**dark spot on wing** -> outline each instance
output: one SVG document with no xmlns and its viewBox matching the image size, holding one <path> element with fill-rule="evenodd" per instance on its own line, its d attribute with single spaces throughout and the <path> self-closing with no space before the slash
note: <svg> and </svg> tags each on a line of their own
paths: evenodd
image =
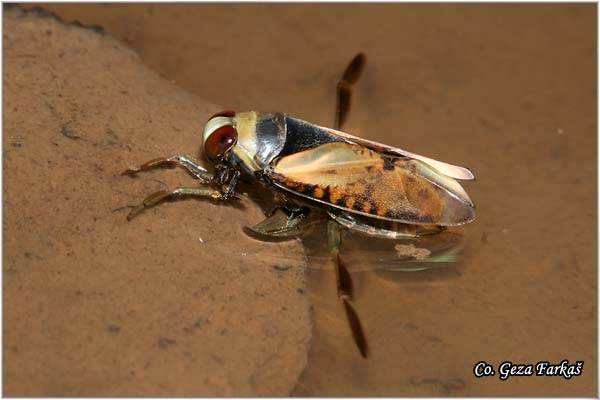
<svg viewBox="0 0 600 400">
<path fill-rule="evenodd" d="M 330 203 L 330 188 L 328 185 L 325 189 L 322 197 L 321 200 L 327 203 Z"/>
<path fill-rule="evenodd" d="M 306 187 L 303 193 L 311 197 L 316 197 L 315 194 L 318 191 L 316 190 L 320 187 L 317 185 L 306 185 Z"/>
<path fill-rule="evenodd" d="M 364 205 L 364 201 L 362 198 L 358 198 L 354 201 L 353 208 L 354 209 L 360 211 L 362 211 Z"/>
<path fill-rule="evenodd" d="M 417 222 L 424 224 L 430 224 L 435 223 L 435 218 L 430 214 L 419 214 L 413 211 L 406 211 L 400 212 L 388 211 L 383 215 L 387 218 L 392 219 L 399 219 L 412 221 Z"/>
<path fill-rule="evenodd" d="M 388 171 L 396 169 L 395 168 L 394 159 L 389 157 L 383 157 L 384 165 L 384 170 L 388 170 Z"/>
<path fill-rule="evenodd" d="M 378 212 L 378 208 L 376 204 L 372 202 L 371 205 L 371 209 L 369 211 L 370 214 L 376 215 Z"/>
<path fill-rule="evenodd" d="M 298 192 L 310 197 L 322 200 L 324 196 L 325 192 L 325 190 L 322 186 L 318 185 L 314 185 L 302 183 L 295 190 Z"/>
</svg>

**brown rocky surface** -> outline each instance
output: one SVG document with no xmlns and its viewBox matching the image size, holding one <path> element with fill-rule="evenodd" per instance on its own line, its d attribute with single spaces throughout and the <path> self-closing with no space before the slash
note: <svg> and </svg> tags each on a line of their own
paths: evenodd
<svg viewBox="0 0 600 400">
<path fill-rule="evenodd" d="M 302 248 L 298 242 L 264 243 L 246 237 L 241 228 L 262 219 L 262 212 L 246 197 L 236 206 L 226 206 L 206 201 L 180 201 L 156 208 L 126 223 L 127 206 L 135 204 L 152 191 L 194 182 L 181 170 L 152 171 L 134 179 L 119 174 L 127 166 L 178 152 L 197 153 L 203 121 L 221 108 L 188 94 L 148 69 L 135 53 L 101 31 L 65 24 L 42 11 L 25 12 L 12 7 L 4 11 L 3 149 L 4 323 L 3 394 L 9 396 L 282 396 L 290 393 L 305 365 L 311 333 Z"/>
</svg>

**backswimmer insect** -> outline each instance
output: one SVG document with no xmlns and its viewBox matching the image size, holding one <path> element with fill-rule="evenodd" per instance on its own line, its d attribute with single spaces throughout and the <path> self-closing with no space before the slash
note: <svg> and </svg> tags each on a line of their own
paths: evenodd
<svg viewBox="0 0 600 400">
<path fill-rule="evenodd" d="M 474 204 L 457 180 L 472 180 L 475 176 L 466 168 L 448 164 L 403 150 L 360 138 L 340 131 L 350 109 L 352 86 L 359 78 L 365 63 L 365 56 L 359 53 L 350 63 L 337 85 L 337 98 L 334 129 L 319 126 L 279 113 L 240 112 L 224 111 L 210 117 L 203 130 L 203 146 L 205 158 L 215 167 L 213 173 L 202 167 L 199 161 L 189 155 L 179 155 L 151 160 L 138 167 L 128 168 L 123 174 L 130 175 L 157 167 L 180 165 L 200 181 L 200 187 L 180 187 L 170 191 L 161 191 L 148 195 L 140 205 L 133 207 L 127 218 L 129 220 L 142 211 L 167 200 L 182 196 L 195 196 L 224 201 L 237 200 L 236 188 L 240 180 L 259 182 L 262 188 L 275 192 L 276 208 L 266 219 L 248 230 L 262 237 L 293 237 L 301 233 L 301 224 L 314 209 L 321 209 L 330 217 L 327 226 L 328 246 L 335 269 L 338 295 L 343 305 L 356 343 L 362 356 L 367 358 L 368 346 L 359 318 L 351 303 L 353 299 L 353 284 L 349 273 L 340 255 L 341 227 L 369 236 L 390 239 L 435 234 L 450 226 L 456 226 L 472 222 L 475 218 Z"/>
</svg>

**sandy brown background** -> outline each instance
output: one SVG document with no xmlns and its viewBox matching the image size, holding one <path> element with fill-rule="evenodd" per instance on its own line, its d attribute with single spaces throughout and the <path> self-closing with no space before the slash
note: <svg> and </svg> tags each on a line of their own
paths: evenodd
<svg viewBox="0 0 600 400">
<path fill-rule="evenodd" d="M 321 124 L 331 124 L 335 82 L 348 60 L 358 51 L 365 51 L 370 61 L 357 88 L 354 111 L 348 123 L 348 131 L 446 161 L 467 165 L 475 172 L 478 181 L 465 185 L 477 205 L 478 221 L 462 230 L 468 243 L 456 275 L 451 278 L 425 274 L 421 278 L 372 272 L 355 274 L 358 307 L 374 353 L 368 362 L 360 359 L 347 332 L 343 314 L 336 299 L 331 271 L 313 268 L 309 275 L 310 298 L 315 308 L 313 339 L 308 364 L 293 393 L 302 395 L 495 396 L 593 396 L 597 395 L 596 124 L 596 5 L 526 5 L 510 4 L 450 5 L 379 4 L 193 5 L 91 5 L 64 4 L 46 6 L 65 19 L 100 25 L 136 51 L 147 65 L 186 91 L 231 109 L 279 110 Z M 496 367 L 500 362 L 533 363 L 543 359 L 558 363 L 564 359 L 585 361 L 584 374 L 567 381 L 563 378 L 515 377 L 503 382 L 496 377 L 475 379 L 471 371 L 476 362 L 483 359 Z M 155 213 L 157 219 L 186 213 L 181 204 Z M 151 138 L 171 149 L 171 134 Z M 196 149 L 190 142 L 185 151 Z"/>
<path fill-rule="evenodd" d="M 4 14 L 4 114 L 3 129 L 4 266 L 3 395 L 18 396 L 288 396 L 306 364 L 311 335 L 311 326 L 301 243 L 264 244 L 247 238 L 240 229 L 263 216 L 259 208 L 245 198 L 232 207 L 200 201 L 177 202 L 155 218 L 125 221 L 129 205 L 139 203 L 146 194 L 192 181 L 183 171 L 157 171 L 135 180 L 120 174 L 129 164 L 196 145 L 196 124 L 216 111 L 217 107 L 185 92 L 148 69 L 134 52 L 101 32 L 67 25 L 44 13 L 24 13 L 12 8 Z M 161 140 L 168 131 L 169 141 Z"/>
</svg>

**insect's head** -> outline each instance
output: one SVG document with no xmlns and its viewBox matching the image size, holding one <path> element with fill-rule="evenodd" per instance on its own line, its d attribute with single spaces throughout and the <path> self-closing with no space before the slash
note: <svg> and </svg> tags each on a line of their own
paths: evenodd
<svg viewBox="0 0 600 400">
<path fill-rule="evenodd" d="M 238 134 L 235 125 L 235 112 L 231 111 L 222 111 L 212 116 L 205 125 L 203 133 L 203 144 L 205 157 L 214 164 L 219 164 L 224 161 L 237 142 L 238 138 Z"/>
</svg>

